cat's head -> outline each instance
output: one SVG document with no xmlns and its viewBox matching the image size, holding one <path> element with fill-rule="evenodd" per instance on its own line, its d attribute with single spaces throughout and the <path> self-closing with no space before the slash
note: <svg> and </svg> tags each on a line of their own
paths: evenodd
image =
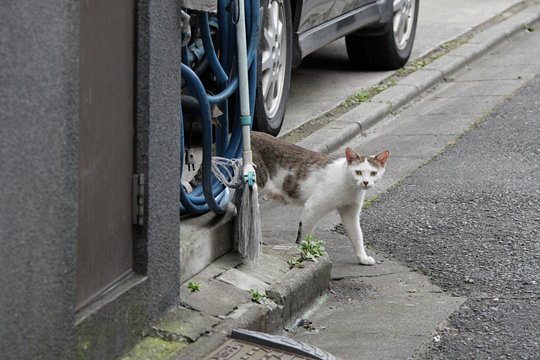
<svg viewBox="0 0 540 360">
<path fill-rule="evenodd" d="M 389 156 L 389 151 L 385 150 L 376 155 L 368 156 L 364 156 L 360 155 L 350 148 L 348 146 L 345 150 L 345 154 L 348 172 L 355 184 L 359 187 L 365 190 L 371 188 L 377 181 L 381 179 L 385 169 L 385 165 Z"/>
</svg>

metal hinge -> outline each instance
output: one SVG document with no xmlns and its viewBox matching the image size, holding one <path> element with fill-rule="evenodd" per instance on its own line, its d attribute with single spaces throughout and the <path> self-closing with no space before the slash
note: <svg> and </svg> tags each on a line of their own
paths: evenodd
<svg viewBox="0 0 540 360">
<path fill-rule="evenodd" d="M 144 199 L 145 183 L 145 179 L 144 174 L 134 174 L 132 180 L 132 224 L 141 226 L 144 225 Z"/>
</svg>

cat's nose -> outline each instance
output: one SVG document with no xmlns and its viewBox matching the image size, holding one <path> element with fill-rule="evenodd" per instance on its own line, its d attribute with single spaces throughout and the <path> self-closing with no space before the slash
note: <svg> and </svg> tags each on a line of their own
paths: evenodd
<svg viewBox="0 0 540 360">
<path fill-rule="evenodd" d="M 369 181 L 363 181 L 363 183 L 366 187 L 369 183 Z"/>
</svg>

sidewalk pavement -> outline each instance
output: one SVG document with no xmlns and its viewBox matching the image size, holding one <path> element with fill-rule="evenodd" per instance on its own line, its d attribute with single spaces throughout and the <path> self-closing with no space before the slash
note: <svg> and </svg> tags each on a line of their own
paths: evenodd
<svg viewBox="0 0 540 360">
<path fill-rule="evenodd" d="M 307 262 L 305 268 L 290 268 L 288 260 L 299 253 L 292 243 L 290 229 L 274 224 L 272 229 L 263 229 L 264 241 L 262 261 L 257 265 L 243 264 L 236 254 L 228 253 L 188 280 L 198 282 L 201 291 L 185 292 L 187 281 L 182 286 L 181 305 L 173 309 L 151 328 L 144 339 L 128 353 L 124 359 L 201 359 L 219 347 L 226 340 L 232 329 L 241 328 L 271 333 L 279 333 L 293 325 L 294 321 L 313 305 L 325 299 L 331 276 L 347 280 L 347 274 L 361 272 L 366 276 L 383 278 L 386 273 L 400 274 L 401 284 L 392 283 L 380 284 L 389 288 L 390 293 L 400 286 L 400 291 L 414 289 L 432 297 L 428 302 L 436 301 L 440 305 L 430 318 L 412 325 L 433 329 L 462 303 L 463 298 L 446 296 L 438 287 L 430 284 L 424 276 L 417 274 L 398 264 L 382 259 L 373 267 L 361 267 L 356 264 L 343 262 L 332 275 L 332 265 L 328 257 L 320 258 L 318 262 Z M 304 139 L 300 145 L 323 152 L 331 152 L 378 123 L 389 115 L 426 93 L 431 87 L 450 77 L 457 71 L 504 40 L 521 31 L 540 18 L 540 6 L 536 3 L 511 17 L 470 38 L 467 42 L 434 61 L 423 69 L 416 71 L 373 98 L 371 102 L 363 104 L 343 115 L 339 119 Z M 265 291 L 268 298 L 263 305 L 251 300 L 250 289 Z M 373 322 L 389 322 L 396 319 L 390 308 L 384 317 Z M 263 209 L 279 213 L 277 208 L 264 204 Z M 396 294 L 395 301 L 402 301 L 403 297 Z M 398 323 L 394 326 L 412 326 Z"/>
</svg>

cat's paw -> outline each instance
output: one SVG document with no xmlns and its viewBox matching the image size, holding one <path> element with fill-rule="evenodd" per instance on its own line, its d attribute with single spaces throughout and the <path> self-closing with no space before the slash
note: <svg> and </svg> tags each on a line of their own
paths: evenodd
<svg viewBox="0 0 540 360">
<path fill-rule="evenodd" d="M 359 263 L 362 265 L 374 265 L 375 263 L 375 262 L 374 258 L 369 256 L 364 256 L 366 257 L 359 257 Z"/>
</svg>

